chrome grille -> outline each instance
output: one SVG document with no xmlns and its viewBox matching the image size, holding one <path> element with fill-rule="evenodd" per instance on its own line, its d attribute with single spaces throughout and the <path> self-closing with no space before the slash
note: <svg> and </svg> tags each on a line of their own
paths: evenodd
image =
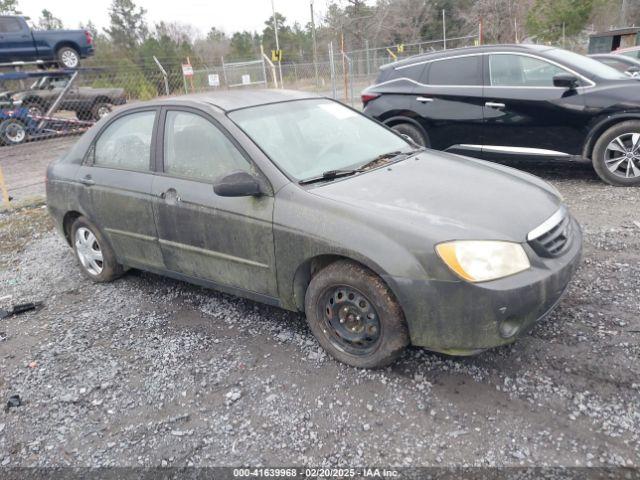
<svg viewBox="0 0 640 480">
<path fill-rule="evenodd" d="M 564 206 L 553 216 L 539 227 L 531 232 L 528 237 L 529 243 L 535 252 L 540 256 L 550 258 L 560 256 L 570 245 L 572 230 L 571 218 Z"/>
</svg>

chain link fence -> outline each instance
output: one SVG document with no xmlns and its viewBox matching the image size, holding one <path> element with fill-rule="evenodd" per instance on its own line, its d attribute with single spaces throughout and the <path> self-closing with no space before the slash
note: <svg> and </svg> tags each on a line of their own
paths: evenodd
<svg viewBox="0 0 640 480">
<path fill-rule="evenodd" d="M 208 66 L 188 67 L 185 71 L 175 59 L 170 69 L 156 59 L 142 66 L 131 64 L 73 70 L 40 70 L 23 66 L 21 71 L 6 69 L 0 76 L 0 149 L 45 138 L 80 134 L 104 116 L 126 104 L 162 97 L 234 89 L 263 88 L 283 88 L 316 92 L 358 108 L 360 92 L 375 81 L 380 66 L 412 55 L 445 48 L 444 39 L 418 43 L 372 48 L 342 53 L 335 44 L 318 45 L 318 61 L 273 63 L 265 56 L 241 62 L 229 62 L 222 58 Z M 445 40 L 447 49 L 475 44 L 476 35 Z"/>
</svg>

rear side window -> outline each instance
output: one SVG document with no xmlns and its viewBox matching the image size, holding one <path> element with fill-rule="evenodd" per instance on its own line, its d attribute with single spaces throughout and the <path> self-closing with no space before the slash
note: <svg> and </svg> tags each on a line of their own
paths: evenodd
<svg viewBox="0 0 640 480">
<path fill-rule="evenodd" d="M 428 71 L 428 83 L 432 85 L 448 85 L 471 86 L 482 85 L 481 56 L 474 56 L 462 57 L 436 61 L 430 63 Z"/>
<path fill-rule="evenodd" d="M 404 67 L 388 68 L 382 69 L 375 83 L 381 83 L 387 81 L 406 78 L 414 82 L 424 82 L 424 79 L 420 78 L 425 67 L 425 64 L 420 64 L 418 65 L 412 65 Z"/>
<path fill-rule="evenodd" d="M 156 111 L 144 111 L 127 115 L 116 120 L 103 131 L 96 142 L 94 152 L 94 165 L 138 171 L 148 171 L 150 166 L 151 143 Z"/>
<path fill-rule="evenodd" d="M 22 26 L 18 19 L 9 17 L 0 17 L 0 33 L 9 33 L 18 32 L 22 31 Z"/>
<path fill-rule="evenodd" d="M 238 170 L 251 171 L 251 165 L 225 135 L 212 123 L 199 115 L 181 111 L 169 111 L 166 117 L 164 147 L 164 168 L 166 173 L 197 180 L 213 180 L 228 173 Z"/>
</svg>

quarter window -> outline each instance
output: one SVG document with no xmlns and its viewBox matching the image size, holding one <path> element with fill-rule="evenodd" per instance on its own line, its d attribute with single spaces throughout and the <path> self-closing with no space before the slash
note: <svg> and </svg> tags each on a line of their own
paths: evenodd
<svg viewBox="0 0 640 480">
<path fill-rule="evenodd" d="M 151 141 L 156 111 L 146 111 L 127 115 L 116 120 L 107 127 L 97 140 L 94 152 L 94 165 L 140 171 L 148 171 L 150 165 Z"/>
<path fill-rule="evenodd" d="M 164 167 L 166 173 L 199 180 L 212 180 L 236 170 L 250 171 L 251 167 L 249 163 L 227 137 L 213 124 L 201 116 L 192 113 L 179 111 L 169 111 L 166 118 L 164 148 Z"/>
<path fill-rule="evenodd" d="M 430 63 L 428 69 L 428 83 L 432 85 L 455 85 L 462 86 L 469 85 L 471 86 L 482 85 L 481 62 L 481 56 L 474 56 L 462 57 L 435 61 Z"/>
<path fill-rule="evenodd" d="M 490 80 L 492 86 L 520 86 L 543 87 L 553 87 L 553 77 L 558 74 L 566 74 L 567 71 L 555 65 L 540 59 L 519 55 L 500 54 L 502 55 L 490 55 Z"/>
</svg>

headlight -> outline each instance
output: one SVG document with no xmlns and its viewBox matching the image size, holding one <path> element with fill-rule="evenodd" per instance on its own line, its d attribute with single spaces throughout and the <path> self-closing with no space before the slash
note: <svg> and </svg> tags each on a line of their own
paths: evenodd
<svg viewBox="0 0 640 480">
<path fill-rule="evenodd" d="M 435 250 L 449 268 L 462 278 L 471 282 L 481 282 L 506 277 L 530 268 L 530 263 L 526 253 L 520 244 L 511 242 L 499 241 L 453 241 L 437 245 Z"/>
</svg>

